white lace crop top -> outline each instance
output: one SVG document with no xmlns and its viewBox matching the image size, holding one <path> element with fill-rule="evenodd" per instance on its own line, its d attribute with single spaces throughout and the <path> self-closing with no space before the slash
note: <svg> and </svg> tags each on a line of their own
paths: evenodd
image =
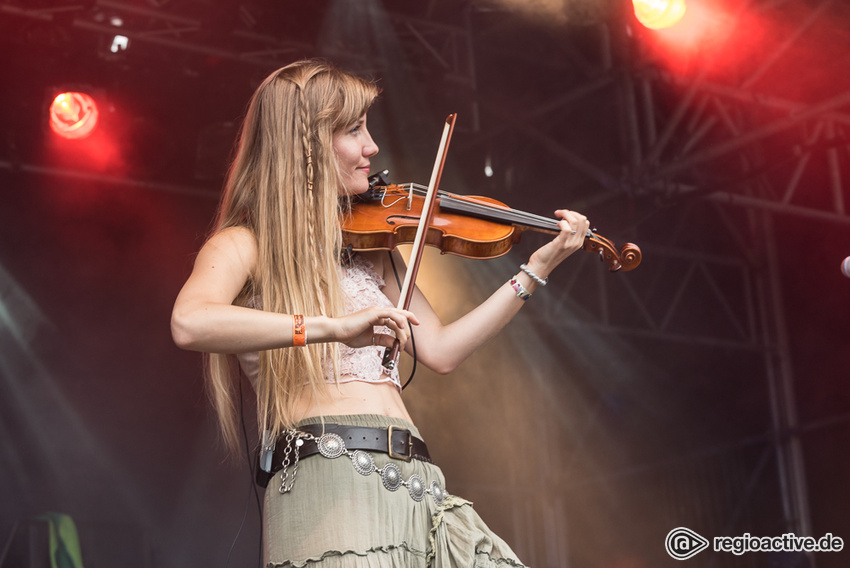
<svg viewBox="0 0 850 568">
<path fill-rule="evenodd" d="M 360 255 L 354 255 L 350 263 L 339 267 L 340 282 L 345 296 L 345 315 L 373 306 L 389 306 L 393 305 L 381 290 L 385 285 L 383 278 L 375 271 L 372 262 Z M 361 348 L 352 348 L 340 343 L 339 354 L 340 383 L 355 381 L 374 383 L 392 382 L 400 389 L 401 385 L 397 368 L 388 373 L 381 364 L 384 351 L 383 346 L 369 346 Z M 257 352 L 236 355 L 242 370 L 255 386 L 259 370 L 259 358 Z M 332 365 L 325 361 L 324 369 L 326 382 L 334 383 Z M 375 328 L 375 333 L 390 334 L 389 328 L 379 326 Z M 306 336 L 309 343 L 309 328 Z"/>
</svg>

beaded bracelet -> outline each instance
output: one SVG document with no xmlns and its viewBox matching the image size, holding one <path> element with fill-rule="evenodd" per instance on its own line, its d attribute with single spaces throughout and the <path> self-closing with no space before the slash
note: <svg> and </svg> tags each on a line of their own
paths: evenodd
<svg viewBox="0 0 850 568">
<path fill-rule="evenodd" d="M 510 284 L 515 291 L 516 292 L 516 296 L 524 301 L 526 301 L 530 298 L 532 294 L 519 282 L 514 278 L 510 279 Z"/>
<path fill-rule="evenodd" d="M 526 264 L 521 264 L 520 268 L 524 272 L 536 282 L 539 286 L 545 286 L 548 282 L 548 278 L 542 279 L 532 271 L 530 269 Z"/>
<path fill-rule="evenodd" d="M 306 328 L 303 315 L 293 315 L 293 346 L 300 347 L 306 346 Z"/>
</svg>

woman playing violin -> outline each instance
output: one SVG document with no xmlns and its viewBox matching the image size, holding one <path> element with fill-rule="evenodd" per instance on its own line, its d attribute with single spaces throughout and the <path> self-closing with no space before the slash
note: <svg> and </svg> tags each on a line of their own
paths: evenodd
<svg viewBox="0 0 850 568">
<path fill-rule="evenodd" d="M 400 292 L 386 253 L 362 252 L 342 263 L 341 199 L 367 191 L 371 158 L 379 152 L 367 128 L 367 112 L 379 92 L 373 83 L 318 61 L 299 61 L 275 72 L 255 91 L 245 119 L 212 234 L 198 254 L 192 272 L 176 300 L 172 317 L 172 337 L 181 348 L 209 353 L 208 386 L 226 443 L 237 450 L 235 360 L 254 385 L 262 440 L 261 466 L 274 475 L 266 488 L 263 521 L 265 566 L 471 566 L 522 565 L 507 545 L 484 525 L 467 501 L 450 494 L 440 469 L 430 461 L 429 453 L 404 405 L 397 369 L 389 371 L 381 365 L 383 351 L 397 338 L 406 351 L 413 328 L 418 361 L 439 373 L 450 372 L 504 327 L 555 267 L 581 247 L 588 228 L 587 218 L 573 211 L 557 210 L 560 234 L 532 254 L 527 264 L 477 307 L 453 323 L 443 324 L 422 294 L 415 289 L 409 311 L 394 308 Z M 404 266 L 400 256 L 393 250 L 395 265 Z"/>
</svg>

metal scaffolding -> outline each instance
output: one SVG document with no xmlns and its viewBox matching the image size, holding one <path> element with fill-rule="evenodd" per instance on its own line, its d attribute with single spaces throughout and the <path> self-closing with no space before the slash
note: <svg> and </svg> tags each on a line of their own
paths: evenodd
<svg viewBox="0 0 850 568">
<path fill-rule="evenodd" d="M 665 246 L 646 246 L 644 254 L 661 261 L 655 277 L 679 281 L 665 304 L 648 302 L 654 283 L 599 278 L 597 304 L 581 306 L 587 316 L 566 322 L 557 309 L 548 312 L 547 325 L 598 330 L 675 342 L 761 352 L 767 381 L 766 395 L 771 415 L 768 454 L 775 458 L 785 530 L 802 535 L 813 534 L 788 333 L 782 293 L 774 218 L 777 214 L 847 225 L 845 180 L 848 147 L 845 134 L 850 89 L 839 89 L 811 102 L 800 102 L 757 89 L 759 82 L 835 6 L 832 0 L 816 3 L 779 46 L 744 72 L 739 82 L 725 83 L 710 77 L 711 61 L 684 77 L 658 67 L 637 39 L 629 21 L 600 22 L 597 29 L 602 45 L 597 54 L 585 54 L 584 61 L 594 57 L 600 64 L 585 71 L 588 79 L 522 117 L 509 117 L 503 108 L 488 108 L 536 145 L 537 151 L 547 152 L 566 163 L 601 189 L 587 203 L 649 198 L 666 203 L 690 203 L 714 212 L 739 248 L 739 254 L 696 252 L 677 240 L 689 212 L 685 208 L 679 226 L 669 227 Z M 610 87 L 620 91 L 623 148 L 619 168 L 600 166 L 545 132 L 546 116 Z M 676 329 L 677 312 L 683 309 L 693 283 L 698 280 L 713 294 L 725 321 L 706 328 Z M 766 17 L 787 2 L 744 2 L 735 17 L 756 13 Z M 610 301 L 625 294 L 636 316 L 624 321 L 611 317 Z M 802 186 L 817 184 L 830 198 L 817 205 L 800 198 Z M 759 163 L 767 143 L 784 158 L 782 168 Z M 738 290 L 720 288 L 714 275 L 719 271 L 734 272 Z M 812 158 L 815 153 L 826 160 L 828 175 L 823 180 Z M 564 305 L 579 283 L 574 279 L 565 288 L 559 301 Z M 762 459 L 752 474 L 755 479 L 765 467 Z M 746 219 L 745 226 L 732 220 L 733 214 Z M 711 175 L 715 169 L 726 174 L 721 178 Z M 639 235 L 643 227 L 639 223 L 632 229 Z M 620 60 L 611 65 L 610 53 Z"/>
<path fill-rule="evenodd" d="M 551 73 L 552 65 L 581 76 L 569 89 L 518 113 L 485 92 L 477 70 L 481 37 L 490 43 L 508 24 L 482 20 L 472 6 L 464 9 L 458 22 L 440 21 L 440 1 L 432 1 L 418 14 L 386 13 L 413 66 L 424 66 L 468 92 L 474 145 L 509 131 L 529 142 L 529 153 L 550 155 L 599 188 L 582 199 L 590 205 L 638 200 L 681 206 L 679 220 L 665 230 L 665 244 L 654 241 L 644 247 L 644 256 L 656 259 L 657 270 L 651 279 L 598 279 L 595 302 L 581 307 L 582 318 L 566 319 L 551 309 L 546 326 L 577 328 L 695 346 L 718 347 L 760 354 L 764 365 L 771 418 L 769 453 L 775 457 L 786 530 L 801 535 L 813 535 L 784 304 L 775 235 L 775 215 L 780 214 L 844 225 L 850 224 L 846 203 L 847 128 L 850 123 L 850 89 L 831 92 L 814 102 L 801 102 L 757 88 L 761 81 L 834 6 L 834 0 L 821 0 L 777 48 L 731 82 L 711 75 L 710 60 L 688 76 L 662 69 L 644 47 L 632 21 L 617 14 L 586 27 L 581 45 L 560 37 L 557 62 L 536 60 L 519 51 L 499 55 Z M 253 67 L 274 68 L 294 59 L 320 52 L 328 57 L 357 57 L 343 46 L 318 46 L 309 38 L 272 36 L 252 28 L 250 6 L 239 7 L 243 24 L 214 39 L 200 16 L 176 13 L 165 3 L 144 8 L 112 0 L 97 0 L 88 7 L 32 8 L 11 0 L 1 0 L 0 15 L 63 25 L 106 37 L 120 32 L 132 41 L 201 56 L 212 56 Z M 618 101 L 621 145 L 616 164 L 603 164 L 573 147 L 545 128 L 549 118 L 578 105 L 586 105 L 602 92 Z M 738 251 L 693 250 L 682 239 L 690 220 L 709 211 Z M 708 289 L 721 317 L 707 322 L 683 326 L 690 304 Z M 735 18 L 756 13 L 767 17 L 788 1 L 741 2 Z M 816 205 L 801 196 L 802 186 L 821 185 L 830 198 Z M 575 278 L 564 286 L 554 304 L 567 304 L 579 283 Z M 780 165 L 762 163 L 766 144 L 786 157 Z M 628 235 L 652 234 L 648 224 L 653 215 L 635 221 Z M 611 303 L 628 301 L 628 318 L 614 314 Z M 361 59 L 362 67 L 381 73 L 382 61 Z M 825 159 L 828 169 L 825 179 L 816 170 L 814 156 Z M 677 283 L 664 293 L 666 302 L 657 301 L 661 281 Z M 119 29 L 104 19 L 105 13 L 123 18 Z M 549 552 L 562 559 L 567 555 L 562 542 Z M 42 171 L 31 165 L 34 173 L 79 175 L 72 172 Z M 719 284 L 719 277 L 736 283 L 735 289 Z M 10 161 L 0 161 L 0 167 L 19 168 Z M 175 190 L 175 186 L 160 183 L 157 189 Z M 766 466 L 760 461 L 755 476 Z"/>
</svg>

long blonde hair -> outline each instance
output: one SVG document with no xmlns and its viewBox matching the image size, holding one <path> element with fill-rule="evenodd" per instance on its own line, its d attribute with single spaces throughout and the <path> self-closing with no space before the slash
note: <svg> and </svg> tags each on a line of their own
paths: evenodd
<svg viewBox="0 0 850 568">
<path fill-rule="evenodd" d="M 341 243 L 339 198 L 340 177 L 333 149 L 333 134 L 358 120 L 369 108 L 379 92 L 375 84 L 315 59 L 293 63 L 271 74 L 253 94 L 241 131 L 236 157 L 229 170 L 213 233 L 232 227 L 246 227 L 255 235 L 259 249 L 256 270 L 235 303 L 243 305 L 259 296 L 263 310 L 277 313 L 333 316 L 342 314 L 343 300 L 337 273 Z M 302 347 L 260 351 L 256 391 L 259 428 L 276 434 L 293 425 L 296 396 L 305 386 L 318 395 L 328 392 L 322 361 L 332 362 L 334 376 L 338 377 L 338 346 L 333 342 Z M 208 368 L 208 386 L 226 444 L 233 450 L 238 448 L 233 357 L 211 353 Z"/>
</svg>

